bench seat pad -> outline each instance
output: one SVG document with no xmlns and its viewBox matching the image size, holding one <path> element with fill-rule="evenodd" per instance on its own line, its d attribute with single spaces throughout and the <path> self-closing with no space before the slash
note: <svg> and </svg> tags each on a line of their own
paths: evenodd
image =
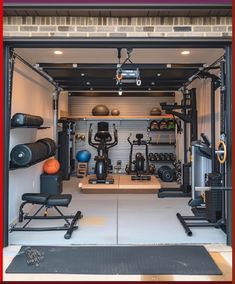
<svg viewBox="0 0 235 284">
<path fill-rule="evenodd" d="M 25 201 L 26 201 L 30 203 L 37 204 L 47 204 L 47 199 L 48 201 L 49 196 L 48 194 L 34 193 L 26 193 L 22 195 L 22 200 Z"/>
<path fill-rule="evenodd" d="M 70 194 L 61 194 L 59 195 L 50 195 L 47 201 L 47 205 L 50 206 L 63 206 L 67 207 L 70 203 L 72 198 L 72 195 Z"/>
</svg>

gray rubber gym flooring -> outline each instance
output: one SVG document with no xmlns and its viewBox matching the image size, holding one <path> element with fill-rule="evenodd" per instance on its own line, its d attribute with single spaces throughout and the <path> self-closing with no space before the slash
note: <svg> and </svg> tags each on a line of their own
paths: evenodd
<svg viewBox="0 0 235 284">
<path fill-rule="evenodd" d="M 99 274 L 108 275 L 112 274 L 117 275 L 135 274 L 148 275 L 167 275 L 171 274 L 186 275 L 220 275 L 222 274 L 207 251 L 203 246 L 184 246 L 178 245 L 176 246 L 131 246 L 127 247 L 123 246 L 89 247 L 90 246 L 82 247 L 52 247 L 48 246 L 40 247 L 33 247 L 32 249 L 43 255 L 43 261 L 38 261 L 37 266 L 27 264 L 33 257 L 27 253 L 29 248 L 23 246 L 8 268 L 5 273 L 44 273 L 77 274 Z"/>
<path fill-rule="evenodd" d="M 160 199 L 154 194 L 86 194 L 80 193 L 77 186 L 78 182 L 78 178 L 72 178 L 70 181 L 64 182 L 64 193 L 73 193 L 73 199 L 68 209 L 63 207 L 63 212 L 70 214 L 80 209 L 84 216 L 79 222 L 79 229 L 74 232 L 70 240 L 64 240 L 64 231 L 52 232 L 13 232 L 9 234 L 9 244 L 30 245 L 125 245 L 133 244 L 134 245 L 169 244 L 193 244 L 226 243 L 226 236 L 220 229 L 212 228 L 192 228 L 193 236 L 187 237 L 176 216 L 177 211 L 185 215 L 192 215 L 190 208 L 187 204 L 188 198 L 168 198 Z M 46 220 L 48 221 L 34 220 L 30 225 L 42 226 L 61 225 L 64 221 Z"/>
</svg>

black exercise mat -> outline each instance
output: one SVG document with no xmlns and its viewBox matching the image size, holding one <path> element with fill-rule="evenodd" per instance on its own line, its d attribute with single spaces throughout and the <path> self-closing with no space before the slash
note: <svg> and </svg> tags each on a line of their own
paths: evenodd
<svg viewBox="0 0 235 284">
<path fill-rule="evenodd" d="M 44 254 L 44 259 L 38 266 L 32 265 L 27 265 L 25 252 L 28 247 L 22 247 L 7 269 L 5 273 L 44 273 L 77 274 L 103 274 L 114 275 L 118 274 L 125 275 L 134 275 L 138 274 L 143 275 L 168 275 L 172 274 L 181 275 L 220 275 L 222 274 L 207 251 L 203 246 L 190 246 L 173 245 L 169 246 L 85 246 L 81 247 L 71 246 L 64 247 L 56 246 L 34 246 L 29 248 L 35 249 Z"/>
</svg>

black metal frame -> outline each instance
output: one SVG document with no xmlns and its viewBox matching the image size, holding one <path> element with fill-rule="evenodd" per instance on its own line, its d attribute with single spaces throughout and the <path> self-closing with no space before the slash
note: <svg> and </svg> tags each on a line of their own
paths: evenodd
<svg viewBox="0 0 235 284">
<path fill-rule="evenodd" d="M 220 219 L 215 222 L 212 222 L 207 218 L 205 214 L 204 209 L 200 210 L 201 209 L 200 207 L 198 211 L 196 207 L 192 208 L 192 212 L 193 212 L 195 216 L 183 216 L 179 213 L 176 214 L 177 219 L 178 219 L 185 231 L 186 235 L 190 237 L 192 236 L 192 231 L 189 229 L 192 227 L 211 227 L 220 228 L 226 231 L 226 219 L 224 207 L 225 207 L 223 201 L 222 204 L 222 214 Z M 208 190 L 215 191 L 222 191 L 222 193 L 227 192 L 231 192 L 232 188 L 230 187 L 210 187 L 210 189 Z M 192 221 L 190 222 L 187 221 Z"/>
<path fill-rule="evenodd" d="M 142 140 L 143 137 L 139 139 L 137 137 L 138 134 L 136 134 L 136 137 L 137 140 L 129 141 L 132 135 L 131 133 L 127 140 L 131 146 L 129 157 L 128 173 L 126 174 L 131 175 L 136 175 L 131 177 L 132 180 L 151 180 L 151 177 L 147 175 L 149 175 L 149 157 L 148 146 L 150 142 L 150 139 L 149 141 L 145 140 Z M 133 154 L 133 150 L 134 146 L 145 146 L 146 165 L 146 169 L 144 173 L 138 173 L 135 169 L 135 171 L 132 170 L 133 162 L 132 158 Z M 136 164 L 136 161 L 135 162 Z"/>
<path fill-rule="evenodd" d="M 90 178 L 89 181 L 90 184 L 111 184 L 115 183 L 113 178 L 108 176 L 109 171 L 110 161 L 108 157 L 109 149 L 117 145 L 118 143 L 118 138 L 117 129 L 115 124 L 113 124 L 113 140 L 110 133 L 108 131 L 108 135 L 106 137 L 102 135 L 104 131 L 100 131 L 101 137 L 97 137 L 99 133 L 99 129 L 97 129 L 97 131 L 93 139 L 95 141 L 92 141 L 92 135 L 93 131 L 92 127 L 92 123 L 90 123 L 90 125 L 88 135 L 88 144 L 97 150 L 97 155 L 95 158 L 96 162 L 95 169 L 96 178 Z M 100 178 L 97 172 L 98 170 L 100 175 L 102 173 L 103 178 Z"/>
<path fill-rule="evenodd" d="M 171 198 L 175 197 L 180 198 L 187 198 L 191 196 L 191 186 L 189 182 L 189 168 L 191 167 L 191 163 L 188 160 L 188 136 L 187 125 L 190 124 L 190 142 L 197 140 L 198 133 L 197 114 L 196 89 L 192 88 L 191 90 L 183 90 L 183 99 L 181 105 L 168 106 L 168 105 L 162 105 L 162 109 L 165 109 L 167 114 L 168 113 L 178 117 L 183 121 L 184 129 L 183 133 L 184 137 L 184 162 L 182 170 L 183 172 L 183 184 L 178 188 L 163 188 L 159 190 L 158 195 L 159 198 Z M 182 113 L 174 111 L 176 109 L 182 110 Z M 173 108 L 173 110 L 170 109 Z"/>
<path fill-rule="evenodd" d="M 227 47 L 226 50 L 225 57 L 225 61 L 220 62 L 220 72 L 221 78 L 215 75 L 208 72 L 202 72 L 198 75 L 204 79 L 211 78 L 211 147 L 212 173 L 222 173 L 222 185 L 226 191 L 222 191 L 221 199 L 222 209 L 222 217 L 215 222 L 211 222 L 207 217 L 205 213 L 205 209 L 199 207 L 200 211 L 200 215 L 198 212 L 197 207 L 192 208 L 192 212 L 196 215 L 194 216 L 183 216 L 179 213 L 175 214 L 183 227 L 185 231 L 188 236 L 192 236 L 192 232 L 189 227 L 211 227 L 222 228 L 227 234 L 227 244 L 232 245 L 232 234 L 231 230 L 232 224 L 231 220 L 232 218 L 232 214 L 230 215 L 232 208 L 232 204 L 231 179 L 231 169 L 232 163 L 231 158 L 232 150 L 230 141 L 231 137 L 231 109 L 232 105 L 231 94 L 231 84 L 229 84 L 229 79 L 231 79 L 231 67 L 228 61 L 231 55 L 231 47 Z M 221 106 L 222 120 L 221 118 L 222 125 L 221 134 L 225 135 L 226 145 L 228 142 L 228 148 L 229 158 L 226 162 L 226 166 L 227 170 L 230 170 L 230 172 L 225 178 L 225 173 L 226 171 L 224 165 L 220 166 L 218 161 L 216 158 L 215 135 L 216 128 L 215 121 L 215 93 L 218 87 L 221 87 Z M 229 119 L 224 121 L 224 113 L 227 113 L 227 110 Z M 230 56 L 226 56 L 226 55 L 230 53 Z M 224 64 L 226 65 L 226 69 L 224 68 Z M 228 196 L 225 199 L 225 194 Z M 191 223 L 186 221 L 193 221 Z M 229 105 L 227 104 L 229 101 Z"/>
<path fill-rule="evenodd" d="M 225 111 L 227 142 L 227 148 L 230 154 L 232 151 L 232 127 L 232 97 L 231 84 L 232 80 L 231 67 L 231 53 L 232 41 L 230 37 L 216 38 L 194 38 L 177 38 L 150 38 L 146 39 L 134 38 L 118 38 L 114 39 L 100 38 L 101 39 L 89 38 L 74 39 L 72 38 L 35 38 L 31 39 L 27 38 L 16 38 L 6 39 L 4 42 L 4 94 L 3 98 L 4 108 L 4 118 L 5 124 L 3 129 L 4 133 L 4 180 L 3 207 L 4 246 L 8 246 L 8 229 L 9 225 L 8 221 L 9 207 L 9 144 L 10 130 L 11 108 L 11 94 L 9 86 L 10 79 L 9 68 L 10 51 L 14 48 L 90 48 L 125 48 L 129 47 L 134 48 L 224 48 L 226 60 L 225 67 L 227 76 L 226 77 L 226 84 L 227 88 L 225 101 L 226 105 L 226 113 Z M 227 209 L 227 244 L 231 245 L 232 241 L 232 193 L 228 191 L 227 196 L 226 211 Z M 227 186 L 231 186 L 232 182 L 232 166 L 231 155 L 228 155 L 226 165 L 227 181 L 226 179 Z"/>
<path fill-rule="evenodd" d="M 16 227 L 18 226 L 14 225 L 10 228 L 10 232 L 17 231 L 55 231 L 66 230 L 66 232 L 64 236 L 65 239 L 70 239 L 74 230 L 78 229 L 78 226 L 76 226 L 77 221 L 82 218 L 82 214 L 81 211 L 76 211 L 78 212 L 74 215 L 64 215 L 57 206 L 48 206 L 45 204 L 41 205 L 41 206 L 33 215 L 29 215 L 24 213 L 23 209 L 26 204 L 34 204 L 31 202 L 24 201 L 20 206 L 19 213 L 19 223 L 21 223 L 25 220 L 29 220 L 21 227 Z M 64 226 L 48 227 L 28 227 L 29 223 L 33 220 L 59 220 L 57 219 L 61 219 L 65 220 L 66 224 Z M 60 214 L 57 216 L 47 216 L 47 212 L 48 208 L 50 208 L 52 207 Z M 38 213 L 44 208 L 46 209 L 43 216 L 37 216 Z M 69 219 L 73 219 L 71 221 L 67 220 Z"/>
<path fill-rule="evenodd" d="M 199 70 L 203 68 L 203 64 L 171 64 L 170 67 L 166 64 L 143 64 L 125 63 L 125 60 L 121 68 L 118 63 L 118 68 L 122 69 L 121 73 L 128 70 L 138 69 L 141 73 L 141 77 L 142 85 L 136 85 L 136 81 L 141 78 L 134 78 L 117 80 L 115 77 L 117 71 L 117 64 L 110 63 L 102 64 L 79 64 L 75 62 L 73 63 L 37 63 L 38 68 L 51 79 L 53 77 L 55 82 L 65 91 L 73 92 L 79 89 L 81 91 L 90 91 L 91 89 L 97 91 L 117 91 L 121 88 L 123 92 L 128 90 L 139 91 L 145 91 L 150 89 L 152 91 L 158 90 L 163 91 L 176 91 L 187 82 L 188 78 L 192 76 Z M 152 85 L 152 82 L 156 82 L 155 73 L 158 72 L 164 71 L 164 75 L 159 78 L 156 84 Z M 77 74 L 85 71 L 87 77 L 79 79 Z M 178 74 L 178 79 L 174 79 L 176 74 Z M 92 70 L 92 75 L 87 74 Z M 69 72 L 70 76 L 64 75 Z M 151 72 L 152 74 L 146 74 L 146 72 Z M 113 77 L 109 75 L 113 73 Z M 87 81 L 89 81 L 89 85 L 87 85 Z"/>
</svg>

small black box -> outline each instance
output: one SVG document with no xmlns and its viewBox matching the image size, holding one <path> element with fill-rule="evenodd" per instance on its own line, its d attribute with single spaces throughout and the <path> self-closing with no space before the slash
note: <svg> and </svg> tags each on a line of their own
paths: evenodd
<svg viewBox="0 0 235 284">
<path fill-rule="evenodd" d="M 62 192 L 62 172 L 59 172 L 55 174 L 46 174 L 44 173 L 40 175 L 40 193 L 48 194 L 53 195 L 61 194 Z"/>
</svg>

